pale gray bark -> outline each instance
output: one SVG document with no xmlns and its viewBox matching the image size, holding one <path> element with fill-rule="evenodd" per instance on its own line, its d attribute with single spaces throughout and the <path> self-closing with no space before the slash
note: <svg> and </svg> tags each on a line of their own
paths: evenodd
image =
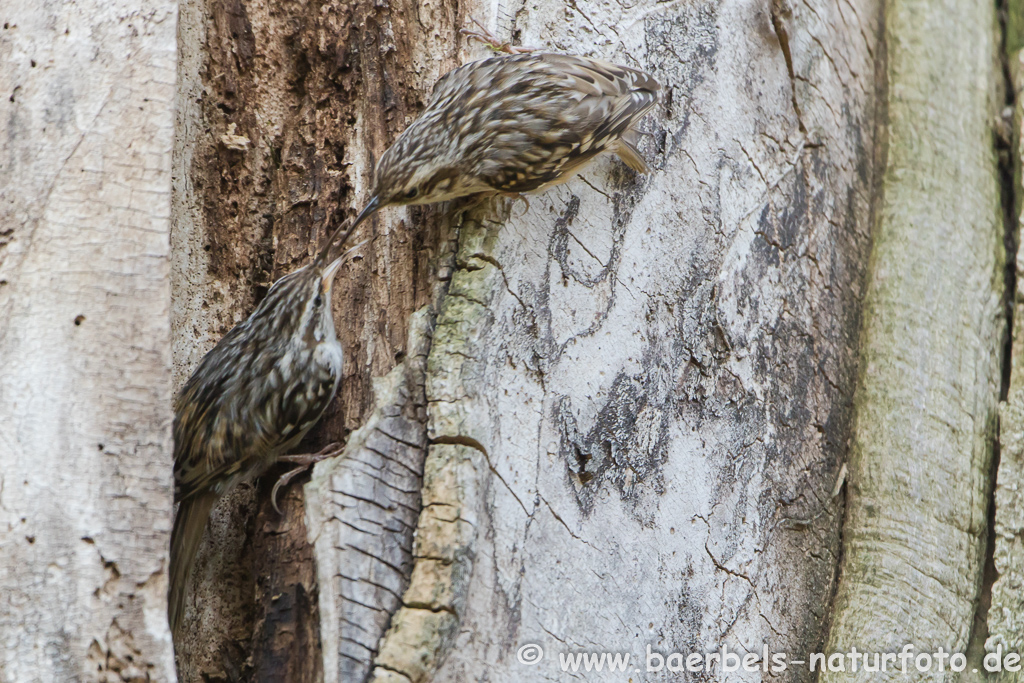
<svg viewBox="0 0 1024 683">
<path fill-rule="evenodd" d="M 829 648 L 966 644 L 979 597 L 993 406 L 997 395 L 1003 258 L 991 137 L 992 7 L 955 7 L 948 13 L 891 0 L 884 43 L 877 0 L 671 2 L 396 3 L 182 2 L 176 71 L 174 6 L 151 3 L 145 11 L 87 0 L 55 9 L 20 2 L 0 16 L 0 93 L 0 356 L 0 680 L 173 680 L 163 578 L 171 505 L 170 393 L 223 333 L 250 311 L 260 289 L 307 258 L 329 213 L 363 203 L 374 160 L 415 113 L 439 74 L 486 51 L 455 38 L 467 12 L 524 45 L 605 58 L 651 71 L 665 86 L 665 99 L 643 126 L 651 175 L 637 177 L 612 158 L 526 203 L 504 202 L 382 212 L 365 262 L 340 276 L 334 304 L 347 355 L 342 394 L 316 438 L 326 443 L 354 427 L 343 457 L 317 466 L 304 509 L 295 486 L 283 517 L 270 517 L 254 487 L 238 491 L 216 510 L 199 560 L 181 660 L 184 681 L 297 673 L 295 680 L 388 682 L 565 680 L 558 654 L 619 650 L 643 670 L 645 651 L 788 652 L 792 658 L 823 649 L 838 574 L 846 444 L 855 435 L 843 576 Z M 1018 626 L 1014 501 L 1000 518 L 990 629 L 1010 643 Z M 297 615 L 294 639 L 258 569 L 305 561 L 293 585 L 317 610 Z M 857 430 L 850 427 L 861 307 L 874 209 L 879 212 Z M 315 561 L 255 556 L 251 539 L 276 534 Z M 924 569 L 935 579 L 924 601 L 897 572 Z M 876 141 L 876 89 L 887 85 L 888 137 Z M 178 81 L 173 208 L 169 196 L 174 73 Z M 536 666 L 518 663 L 516 649 L 532 642 L 547 652 Z M 1004 456 L 1000 492 L 1013 494 L 1015 451 Z M 715 669 L 709 679 L 760 680 L 763 675 Z M 1012 402 L 1004 423 L 1004 450 L 1015 445 Z M 877 172 L 885 168 L 882 201 L 873 203 Z M 865 575 L 873 566 L 893 572 L 886 582 Z M 611 680 L 608 673 L 577 672 L 578 680 Z M 643 680 L 678 680 L 681 674 L 664 670 Z M 790 668 L 783 679 L 807 679 L 806 669 Z M 874 544 L 879 518 L 891 535 Z"/>
<path fill-rule="evenodd" d="M 0 8 L 0 348 L 0 618 L 0 680 L 21 683 L 33 681 L 173 681 L 174 671 L 166 614 L 166 565 L 172 496 L 170 461 L 171 396 L 169 295 L 170 155 L 173 136 L 176 4 L 91 0 L 63 4 L 8 0 Z"/>
<path fill-rule="evenodd" d="M 644 128 L 653 133 L 641 147 L 657 169 L 647 178 L 635 178 L 610 159 L 494 221 L 471 213 L 462 225 L 456 271 L 438 319 L 427 372 L 429 436 L 423 499 L 436 501 L 421 514 L 412 584 L 378 655 L 373 681 L 567 680 L 557 667 L 559 652 L 625 651 L 642 671 L 646 645 L 661 653 L 717 650 L 807 652 L 819 647 L 836 565 L 839 501 L 833 495 L 845 442 L 860 274 L 869 232 L 877 4 L 825 2 L 767 8 L 741 3 L 641 3 L 629 7 L 584 2 L 570 10 L 557 3 L 497 9 L 499 38 L 514 30 L 523 44 L 604 57 L 650 70 L 667 87 L 666 101 Z M 516 661 L 518 647 L 540 644 L 548 656 L 530 668 Z M 718 667 L 712 678 L 760 680 L 761 673 L 725 673 Z M 607 673 L 579 671 L 580 680 L 610 680 Z M 678 680 L 680 674 L 664 670 L 643 680 Z"/>
</svg>

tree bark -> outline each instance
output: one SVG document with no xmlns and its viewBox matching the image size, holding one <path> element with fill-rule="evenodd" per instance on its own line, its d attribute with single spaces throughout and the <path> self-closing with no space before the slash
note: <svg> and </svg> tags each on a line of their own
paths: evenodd
<svg viewBox="0 0 1024 683">
<path fill-rule="evenodd" d="M 849 426 L 859 295 L 868 242 L 873 165 L 875 4 L 754 7 L 718 3 L 635 7 L 622 13 L 571 13 L 587 30 L 576 30 L 548 5 L 515 16 L 522 43 L 600 55 L 650 70 L 669 90 L 644 149 L 658 170 L 641 180 L 609 160 L 575 181 L 532 200 L 529 209 L 509 219 L 463 223 L 455 273 L 438 320 L 427 373 L 429 439 L 424 498 L 438 501 L 421 514 L 413 581 L 378 655 L 374 681 L 560 679 L 558 653 L 601 650 L 629 652 L 641 667 L 648 646 L 660 654 L 727 648 L 734 652 L 807 652 L 820 648 L 835 576 L 841 501 L 834 494 Z M 528 670 L 515 656 L 523 644 L 539 644 L 548 656 Z"/>
<path fill-rule="evenodd" d="M 169 244 L 176 17 L 174 3 L 154 0 L 141 8 L 132 2 L 88 0 L 67 4 L 6 1 L 0 9 L 0 329 L 0 619 L 0 681 L 169 681 L 175 676 L 166 616 L 166 568 L 172 504 Z"/>
<path fill-rule="evenodd" d="M 991 131 L 997 82 L 992 7 L 867 0 L 512 3 L 338 0 L 184 0 L 137 9 L 83 0 L 55 9 L 21 2 L 0 11 L 0 118 L 6 141 L 0 152 L 0 588 L 0 680 L 172 680 L 193 681 L 366 682 L 608 680 L 607 672 L 563 672 L 559 656 L 582 652 L 628 652 L 641 680 L 678 680 L 680 671 L 645 671 L 649 654 L 783 651 L 793 660 L 817 651 L 913 644 L 954 648 L 1020 642 L 1014 481 L 1020 478 L 1017 391 L 1004 410 L 990 581 L 983 581 L 995 411 L 1000 388 L 1005 236 Z M 214 343 L 252 310 L 275 279 L 307 262 L 330 228 L 363 206 L 376 159 L 423 107 L 438 76 L 488 51 L 458 33 L 471 16 L 514 44 L 599 57 L 650 71 L 664 86 L 664 99 L 642 126 L 650 175 L 637 176 L 612 157 L 527 202 L 472 200 L 425 208 L 387 209 L 365 227 L 362 257 L 342 268 L 332 304 L 346 359 L 339 398 L 301 450 L 345 441 L 344 452 L 283 492 L 279 516 L 267 496 L 278 471 L 227 496 L 215 510 L 199 556 L 175 663 L 165 621 L 165 567 L 171 508 L 171 396 Z M 906 571 L 932 574 L 935 586 L 916 598 Z M 764 672 L 724 672 L 720 664 L 707 678 L 761 681 Z M 792 665 L 781 679 L 811 680 L 807 666 Z M 524 664 L 519 649 L 534 644 L 545 654 Z"/>
<path fill-rule="evenodd" d="M 1021 169 L 1024 158 L 1024 145 L 1021 130 L 1024 114 L 1020 94 L 1024 88 L 1024 4 L 1011 2 L 1006 5 L 1005 48 L 1013 107 L 1008 138 L 1012 180 L 1011 184 L 1010 247 L 1016 246 L 1016 260 L 1011 262 L 1008 285 L 1009 313 L 1012 321 L 1008 363 L 1010 369 L 1006 400 L 1000 407 L 997 474 L 993 501 L 989 577 L 989 589 L 984 647 L 985 652 L 1020 652 L 1024 647 L 1024 602 L 1022 598 L 1024 547 L 1021 543 L 1021 535 L 1024 530 L 1024 500 L 1020 497 L 1024 486 L 1024 344 L 1024 299 L 1021 294 L 1023 256 L 1020 251 L 1021 198 L 1024 194 Z M 1005 672 L 1000 679 L 1008 681 L 1022 681 L 1022 674 Z"/>
<path fill-rule="evenodd" d="M 435 79 L 454 66 L 455 8 L 442 4 L 405 2 L 385 7 L 369 2 L 208 2 L 187 0 L 182 5 L 178 83 L 173 286 L 176 387 L 183 382 L 205 352 L 234 324 L 244 318 L 275 279 L 305 263 L 328 228 L 365 201 L 374 161 L 423 105 Z M 216 509 L 197 561 L 194 598 L 186 615 L 187 640 L 178 647 L 181 680 L 216 679 L 318 681 L 321 665 L 319 616 L 337 612 L 317 606 L 324 600 L 308 534 L 300 486 L 283 491 L 281 518 L 267 501 L 272 475 L 259 485 L 238 490 Z M 344 266 L 335 286 L 333 306 L 346 360 L 338 399 L 302 447 L 313 452 L 371 420 L 371 378 L 384 376 L 408 357 L 411 313 L 437 300 L 446 283 L 435 274 L 450 261 L 451 246 L 437 207 L 385 212 L 362 232 L 364 261 Z"/>
<path fill-rule="evenodd" d="M 996 115 L 997 70 L 993 6 L 954 2 L 940 13 L 928 2 L 892 0 L 886 4 L 887 156 L 881 190 L 861 353 L 862 373 L 856 401 L 857 416 L 850 456 L 851 502 L 844 527 L 843 575 L 836 598 L 828 651 L 898 652 L 909 643 L 919 652 L 964 652 L 969 644 L 982 585 L 991 479 L 991 463 L 1006 325 L 1004 298 L 1005 236 L 992 125 Z M 901 672 L 868 673 L 861 671 L 860 680 L 903 677 Z M 850 672 L 824 678 L 849 681 Z"/>
<path fill-rule="evenodd" d="M 303 506 L 293 488 L 286 499 L 287 537 L 310 534 L 318 581 L 299 571 L 301 590 L 258 585 L 306 554 L 255 558 L 238 539 L 271 533 L 249 492 L 215 528 L 200 566 L 235 567 L 203 573 L 182 677 L 252 675 L 265 646 L 270 594 L 317 596 L 320 643 L 294 652 L 303 676 L 315 678 L 321 656 L 324 681 L 554 677 L 555 653 L 602 646 L 643 656 L 645 643 L 662 652 L 689 648 L 796 651 L 820 647 L 837 568 L 842 500 L 834 494 L 849 429 L 861 284 L 869 241 L 874 155 L 876 3 L 759 6 L 734 3 L 592 7 L 471 8 L 505 40 L 621 61 L 653 72 L 667 89 L 642 148 L 657 170 L 643 179 L 608 159 L 566 185 L 512 208 L 499 204 L 384 211 L 365 263 L 342 274 L 334 304 L 347 356 L 339 417 L 330 417 L 309 444 L 311 450 L 359 426 L 341 459 L 318 466 Z M 219 333 L 250 309 L 259 287 L 304 261 L 329 218 L 364 202 L 373 161 L 423 104 L 437 75 L 486 51 L 457 39 L 466 17 L 452 5 L 370 7 L 334 4 L 194 3 L 183 14 L 183 43 L 206 45 L 204 60 L 182 61 L 178 186 L 187 210 L 176 225 L 176 361 L 189 369 Z M 537 669 L 525 669 L 514 657 L 523 643 L 540 643 L 550 655 Z M 423 334 L 408 337 L 410 314 L 422 306 Z M 294 615 L 295 631 L 306 633 L 312 611 Z M 373 402 L 369 379 L 387 376 Z"/>
</svg>

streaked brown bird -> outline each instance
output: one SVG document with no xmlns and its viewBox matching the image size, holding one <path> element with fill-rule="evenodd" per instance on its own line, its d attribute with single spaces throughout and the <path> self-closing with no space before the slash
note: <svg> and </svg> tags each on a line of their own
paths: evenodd
<svg viewBox="0 0 1024 683">
<path fill-rule="evenodd" d="M 208 352 L 176 397 L 173 428 L 175 500 L 179 505 L 172 533 L 170 561 L 169 618 L 173 634 L 177 634 L 182 619 L 189 575 L 212 508 L 218 499 L 241 482 L 253 479 L 282 458 L 308 464 L 318 456 L 281 457 L 296 446 L 320 417 L 337 392 L 344 357 L 334 326 L 331 304 L 332 281 L 348 252 L 333 258 L 331 254 L 342 225 L 311 263 L 276 281 L 253 313 L 233 328 Z M 343 244 L 354 228 L 353 224 L 338 243 Z"/>
<path fill-rule="evenodd" d="M 432 203 L 478 193 L 517 194 L 538 191 L 565 181 L 603 152 L 614 152 L 636 172 L 647 173 L 647 166 L 635 145 L 638 122 L 658 101 L 660 86 L 651 76 L 641 71 L 586 57 L 545 53 L 501 55 L 462 65 L 440 78 L 424 111 L 380 158 L 372 197 L 356 220 L 356 225 L 383 206 Z"/>
</svg>

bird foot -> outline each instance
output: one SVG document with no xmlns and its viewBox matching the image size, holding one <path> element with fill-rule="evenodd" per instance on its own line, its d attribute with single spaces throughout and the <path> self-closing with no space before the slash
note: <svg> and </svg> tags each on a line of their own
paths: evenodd
<svg viewBox="0 0 1024 683">
<path fill-rule="evenodd" d="M 520 54 L 524 54 L 536 51 L 536 48 L 528 48 L 520 46 L 514 46 L 509 42 L 502 42 L 480 22 L 471 16 L 470 19 L 479 29 L 477 30 L 465 28 L 460 30 L 461 33 L 484 44 L 487 47 L 496 52 L 505 53 L 512 55 Z"/>
<path fill-rule="evenodd" d="M 277 495 L 279 490 L 297 476 L 306 471 L 317 462 L 339 455 L 343 446 L 339 443 L 331 443 L 320 451 L 313 454 L 299 454 L 282 456 L 278 460 L 284 462 L 297 463 L 299 466 L 282 475 L 275 484 L 271 493 L 271 502 L 276 512 L 282 514 L 277 502 Z"/>
<path fill-rule="evenodd" d="M 510 193 L 500 193 L 503 195 L 512 199 L 513 201 L 513 209 L 520 200 L 525 203 L 526 207 L 522 214 L 518 217 L 525 215 L 530 209 L 530 203 L 528 198 L 522 193 L 516 193 L 512 192 Z"/>
</svg>

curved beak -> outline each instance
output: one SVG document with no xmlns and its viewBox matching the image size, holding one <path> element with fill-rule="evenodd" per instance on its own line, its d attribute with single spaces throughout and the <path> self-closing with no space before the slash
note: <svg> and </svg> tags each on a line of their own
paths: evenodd
<svg viewBox="0 0 1024 683">
<path fill-rule="evenodd" d="M 364 240 L 346 251 L 325 267 L 321 273 L 321 280 L 325 292 L 329 294 L 333 285 L 334 279 L 340 267 L 349 255 L 369 242 L 369 240 Z"/>
<path fill-rule="evenodd" d="M 338 271 L 344 260 L 344 254 L 343 254 L 330 263 L 321 273 L 321 279 L 324 292 L 328 294 L 330 293 L 333 286 L 334 279 Z"/>
<path fill-rule="evenodd" d="M 379 196 L 374 195 L 357 217 L 352 227 L 352 230 L 368 217 L 369 217 L 379 209 L 381 205 Z"/>
<path fill-rule="evenodd" d="M 346 228 L 344 223 L 337 228 L 316 258 L 316 262 L 322 262 L 326 260 L 332 249 L 335 244 L 339 246 L 343 245 L 361 223 L 376 212 L 381 206 L 379 197 L 375 195 L 343 233 L 342 230 Z"/>
</svg>

